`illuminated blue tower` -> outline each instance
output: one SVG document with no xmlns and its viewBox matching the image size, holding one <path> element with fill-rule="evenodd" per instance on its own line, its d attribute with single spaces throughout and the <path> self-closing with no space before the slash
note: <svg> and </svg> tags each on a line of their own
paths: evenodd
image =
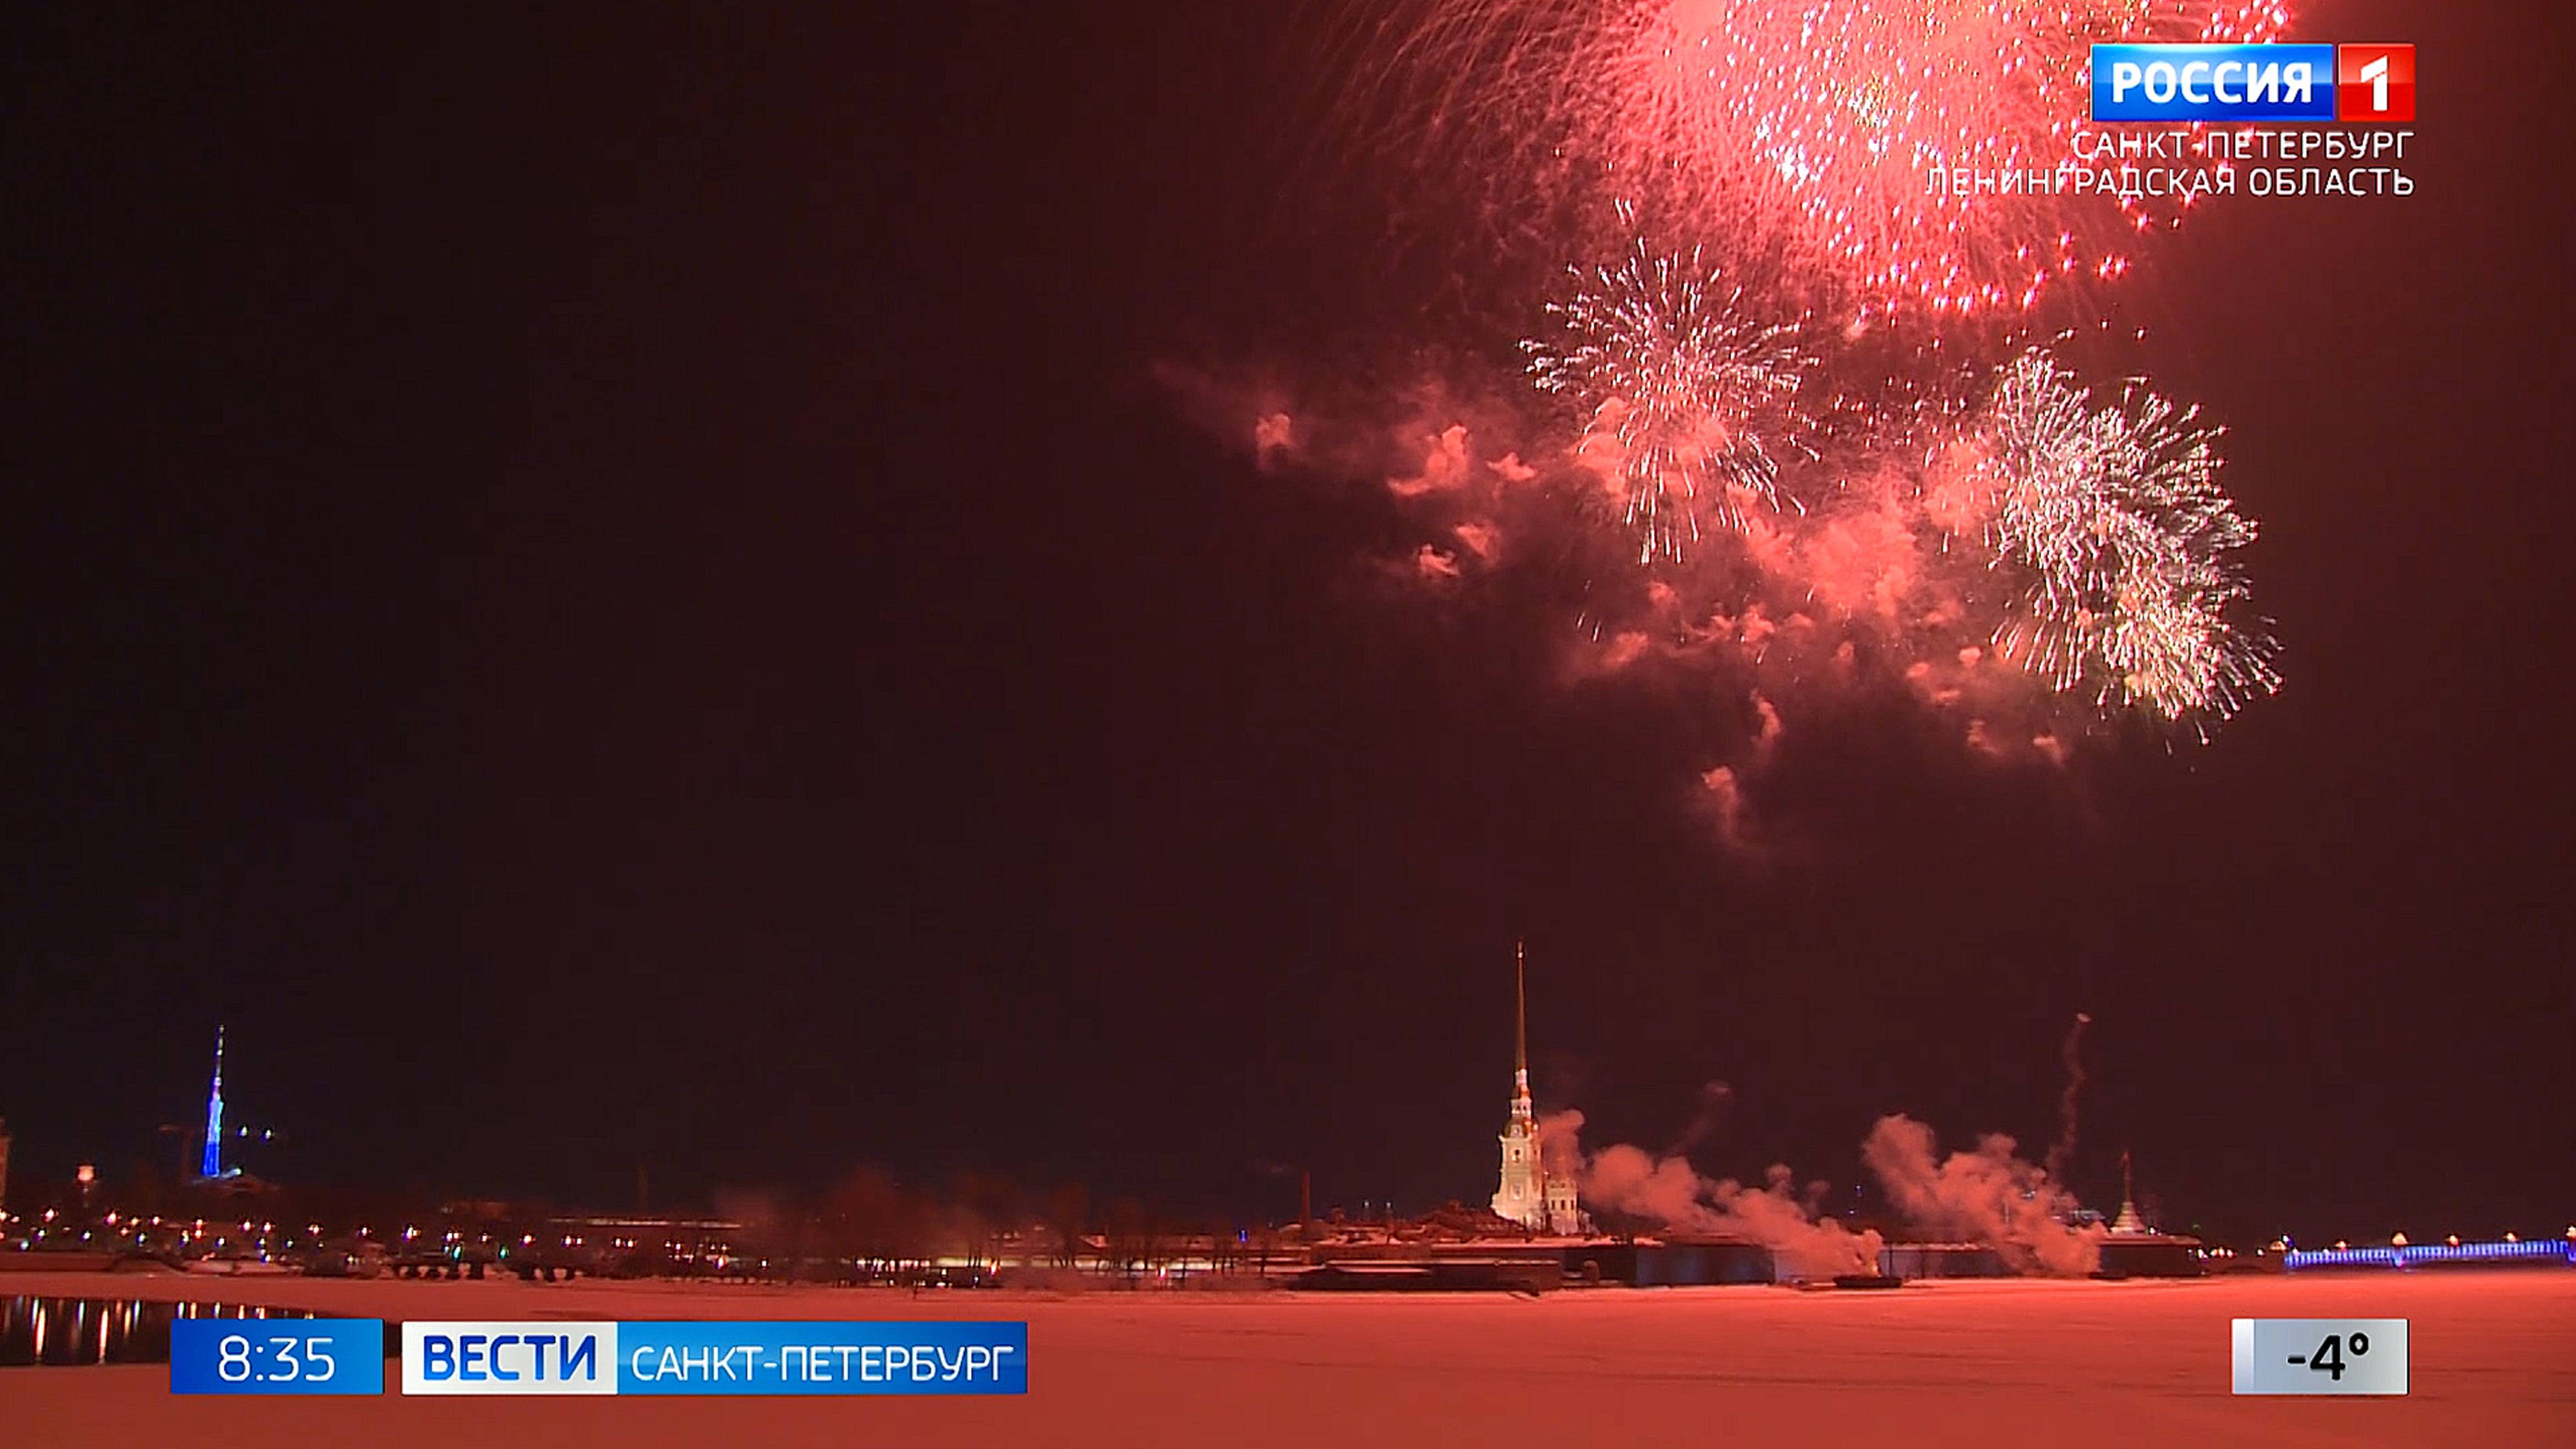
<svg viewBox="0 0 2576 1449">
<path fill-rule="evenodd" d="M 221 1176 L 221 1156 L 223 1101 L 221 1093 L 224 1040 L 223 1028 L 219 1024 L 217 1045 L 208 1106 L 204 1148 L 201 1165 L 201 1176 L 215 1178 Z"/>
</svg>

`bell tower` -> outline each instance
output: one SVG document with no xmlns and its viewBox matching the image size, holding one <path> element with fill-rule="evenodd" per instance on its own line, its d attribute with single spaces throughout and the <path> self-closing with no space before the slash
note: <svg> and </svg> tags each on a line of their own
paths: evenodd
<svg viewBox="0 0 2576 1449">
<path fill-rule="evenodd" d="M 1499 1139 L 1501 1150 L 1500 1180 L 1491 1208 L 1500 1217 L 1534 1228 L 1545 1229 L 1547 1221 L 1543 1168 L 1530 1088 L 1526 1052 L 1525 948 L 1516 943 L 1515 983 L 1516 1007 L 1516 1043 L 1514 1085 L 1506 1126 Z"/>
</svg>

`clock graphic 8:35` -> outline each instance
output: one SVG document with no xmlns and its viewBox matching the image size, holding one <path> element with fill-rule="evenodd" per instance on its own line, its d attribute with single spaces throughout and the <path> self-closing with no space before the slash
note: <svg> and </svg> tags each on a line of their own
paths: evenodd
<svg viewBox="0 0 2576 1449">
<path fill-rule="evenodd" d="M 369 1319 L 206 1318 L 175 1320 L 171 1325 L 171 1391 L 175 1394 L 333 1394 L 382 1395 L 384 1382 L 384 1321 Z"/>
</svg>

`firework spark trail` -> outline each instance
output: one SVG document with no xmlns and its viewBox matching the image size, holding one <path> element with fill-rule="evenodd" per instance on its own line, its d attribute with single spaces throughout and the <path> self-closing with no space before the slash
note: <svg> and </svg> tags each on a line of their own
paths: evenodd
<svg viewBox="0 0 2576 1449">
<path fill-rule="evenodd" d="M 1399 433 L 1438 437 L 1441 451 L 1385 487 L 1440 530 L 1403 573 L 1443 590 L 1500 566 L 1500 541 L 1556 530 L 1571 560 L 1616 537 L 1639 572 L 1584 589 L 1580 617 L 1595 643 L 1577 673 L 1612 674 L 1649 658 L 1707 670 L 1728 698 L 1755 672 L 1767 701 L 1812 679 L 1833 687 L 1883 665 L 1926 704 L 1963 714 L 1969 744 L 1999 757 L 2020 745 L 2062 759 L 2061 713 L 2144 717 L 2208 738 L 2212 728 L 2281 682 L 2239 558 L 2257 530 L 2218 483 L 2220 431 L 2141 384 L 2101 401 L 2047 349 L 2027 348 L 2031 309 L 2064 278 L 2124 273 L 2123 239 L 2159 220 L 2096 191 L 1928 186 L 1941 169 L 2032 175 L 2079 163 L 2090 43 L 2105 40 L 2266 40 L 2287 26 L 2287 5 L 2236 0 L 1397 0 L 1355 28 L 1344 94 L 1364 133 L 1398 142 L 1412 163 L 1404 214 L 1466 222 L 1460 233 L 1534 243 L 1559 285 L 1540 336 L 1521 343 L 1525 382 L 1574 406 L 1571 428 L 1508 405 L 1494 410 L 1509 451 L 1473 448 L 1466 428 L 1417 414 Z M 1525 316 L 1529 254 L 1506 249 L 1452 270 L 1491 304 Z M 1298 456 L 1308 440 L 1268 415 L 1255 434 L 1266 460 Z M 1746 775 L 1723 760 L 1702 775 L 1733 821 Z M 1758 750 L 1770 750 L 1780 713 L 1767 705 Z M 1594 534 L 1606 494 L 1620 527 Z"/>
<path fill-rule="evenodd" d="M 1419 0 L 1407 22 L 1388 21 L 1383 67 L 1418 79 L 1403 119 L 1416 152 L 1450 152 L 1508 200 L 1484 199 L 1486 212 L 1586 205 L 1551 192 L 1591 190 L 1590 209 L 1605 225 L 1613 198 L 1637 200 L 1733 262 L 1776 262 L 1806 296 L 1863 312 L 1917 306 L 1938 315 L 2018 314 L 2061 278 L 2126 272 L 2121 238 L 2156 223 L 2142 201 L 2051 189 L 1933 188 L 1932 176 L 1959 168 L 2025 176 L 2066 166 L 2087 115 L 2089 46 L 2098 41 L 2263 41 L 2286 27 L 2286 4 L 2210 0 Z M 1407 93 L 1379 72 L 1364 94 Z"/>
<path fill-rule="evenodd" d="M 1568 301 L 1548 304 L 1562 337 L 1524 342 L 1532 379 L 1540 389 L 1576 400 L 1589 410 L 1576 453 L 1615 478 L 1626 521 L 1639 532 L 1639 559 L 1682 558 L 1699 543 L 1702 504 L 1728 529 L 1741 531 L 1752 509 L 1779 508 L 1778 482 L 1783 456 L 1809 452 L 1803 438 L 1813 425 L 1797 406 L 1798 393 L 1815 359 L 1801 349 L 1797 324 L 1764 325 L 1743 315 L 1741 290 L 1723 290 L 1723 278 L 1695 252 L 1679 257 L 1657 255 L 1640 239 L 1618 267 L 1573 275 L 1577 286 Z"/>
<path fill-rule="evenodd" d="M 1605 147 L 1617 175 L 1661 175 L 1708 225 L 1732 225 L 1782 239 L 1805 264 L 1840 276 L 1860 298 L 1921 302 L 1936 312 L 2025 311 L 2051 282 L 2084 266 L 2080 238 L 2109 209 L 2141 227 L 2146 213 L 2052 191 L 1932 188 L 1929 177 L 1963 167 L 2023 176 L 2064 166 L 2087 112 L 2089 45 L 2102 40 L 2269 38 L 2281 21 L 2280 6 L 2148 4 L 2143 0 L 1805 0 L 1673 0 L 1640 6 L 1620 48 L 1603 58 Z M 2126 258 L 2105 246 L 2089 265 L 2106 278 L 2126 270 Z"/>
<path fill-rule="evenodd" d="M 2035 578 L 1993 637 L 1998 650 L 2063 693 L 2088 693 L 2103 710 L 2141 706 L 2170 721 L 2210 722 L 2227 719 L 2253 697 L 2276 690 L 2275 645 L 2259 623 L 2239 621 L 2252 593 L 2233 555 L 2256 538 L 2256 527 L 2217 483 L 2219 432 L 2160 396 L 2136 387 L 2117 405 L 2095 407 L 2089 390 L 2045 352 L 2034 348 L 2009 363 L 1976 434 L 1995 492 L 1988 539 L 2000 563 L 2027 569 Z"/>
</svg>

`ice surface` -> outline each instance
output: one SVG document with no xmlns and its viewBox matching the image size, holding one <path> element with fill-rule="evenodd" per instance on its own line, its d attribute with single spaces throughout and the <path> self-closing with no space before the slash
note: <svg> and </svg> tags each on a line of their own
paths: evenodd
<svg viewBox="0 0 2576 1449">
<path fill-rule="evenodd" d="M 1025 1399 L 381 1400 L 173 1399 L 162 1366 L 0 1370 L 0 1443 L 16 1449 L 142 1445 L 232 1446 L 697 1445 L 1417 1446 L 1481 1443 L 1995 1446 L 2576 1445 L 2576 1271 L 2540 1270 L 2095 1282 L 1945 1282 L 1874 1294 L 1770 1288 L 1569 1291 L 1546 1296 L 1097 1294 L 1066 1296 L 627 1284 L 274 1280 L 225 1282 L 128 1276 L 9 1274 L 11 1293 L 172 1298 L 206 1295 L 384 1318 L 998 1318 L 1030 1322 L 1030 1393 Z M 2343 1315 L 2413 1319 L 2413 1393 L 2403 1400 L 2237 1399 L 2230 1394 L 2230 1319 Z"/>
</svg>

